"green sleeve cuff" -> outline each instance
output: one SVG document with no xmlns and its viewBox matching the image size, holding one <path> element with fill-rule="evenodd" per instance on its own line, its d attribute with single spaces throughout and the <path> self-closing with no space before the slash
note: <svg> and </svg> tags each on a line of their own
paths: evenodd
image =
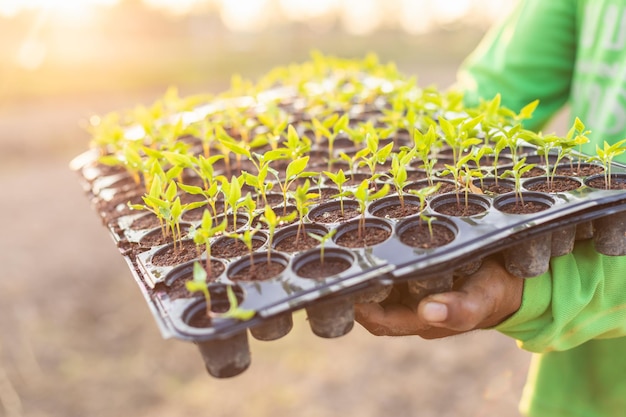
<svg viewBox="0 0 626 417">
<path fill-rule="evenodd" d="M 542 275 L 532 278 L 525 279 L 521 306 L 517 312 L 494 328 L 496 330 L 521 342 L 522 348 L 525 341 L 532 339 L 543 326 L 546 321 L 550 320 L 549 315 L 545 313 L 550 311 L 552 291 L 552 283 L 550 271 Z"/>
</svg>

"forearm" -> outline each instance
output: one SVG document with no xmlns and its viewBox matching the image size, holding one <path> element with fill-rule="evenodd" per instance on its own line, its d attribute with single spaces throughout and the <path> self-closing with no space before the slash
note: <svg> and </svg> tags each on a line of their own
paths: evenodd
<svg viewBox="0 0 626 417">
<path fill-rule="evenodd" d="M 558 351 L 570 349 L 592 339 L 626 336 L 626 257 L 610 257 L 596 253 L 590 240 L 578 242 L 572 253 L 552 260 L 550 270 L 541 276 L 525 281 L 522 305 L 516 314 L 495 328 L 499 331 L 520 341 L 521 347 L 529 351 L 538 352 Z"/>
</svg>

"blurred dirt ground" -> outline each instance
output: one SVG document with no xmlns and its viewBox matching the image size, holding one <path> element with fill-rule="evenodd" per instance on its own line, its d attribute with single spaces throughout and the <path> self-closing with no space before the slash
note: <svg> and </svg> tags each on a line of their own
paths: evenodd
<svg viewBox="0 0 626 417">
<path fill-rule="evenodd" d="M 41 417 L 186 416 L 287 416 L 320 417 L 341 415 L 446 417 L 515 416 L 530 356 L 517 348 L 513 340 L 488 330 L 438 341 L 426 341 L 416 337 L 374 338 L 357 325 L 349 335 L 330 341 L 312 335 L 302 311 L 295 314 L 293 331 L 283 339 L 272 342 L 251 341 L 252 365 L 244 374 L 230 380 L 216 380 L 207 375 L 194 345 L 174 340 L 163 340 L 124 262 L 81 190 L 77 176 L 68 170 L 69 159 L 87 148 L 88 139 L 78 123 L 93 112 L 100 113 L 154 100 L 156 96 L 150 93 L 22 101 L 0 107 L 0 216 L 5 220 L 0 236 L 0 261 L 3 266 L 0 284 L 0 415 Z M 444 85 L 455 77 L 452 68 L 420 68 L 420 81 Z"/>
</svg>

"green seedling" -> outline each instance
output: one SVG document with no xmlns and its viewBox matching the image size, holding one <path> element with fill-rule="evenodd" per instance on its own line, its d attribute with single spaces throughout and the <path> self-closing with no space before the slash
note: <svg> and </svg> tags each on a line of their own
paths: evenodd
<svg viewBox="0 0 626 417">
<path fill-rule="evenodd" d="M 420 213 L 419 215 L 420 221 L 424 221 L 427 223 L 432 242 L 433 236 L 432 222 L 435 218 L 431 216 L 425 214 L 426 203 L 428 197 L 434 194 L 440 189 L 441 183 L 436 183 L 435 185 L 426 187 L 416 190 L 409 190 L 409 193 L 415 196 L 417 196 L 420 202 Z"/>
<path fill-rule="evenodd" d="M 430 125 L 427 130 L 426 134 L 422 134 L 419 129 L 414 129 L 413 133 L 414 147 L 415 153 L 422 162 L 430 185 L 432 185 L 433 172 L 437 159 L 431 157 L 432 150 L 440 147 L 434 125 Z"/>
<path fill-rule="evenodd" d="M 211 298 L 210 293 L 208 288 L 207 275 L 207 271 L 202 267 L 200 263 L 196 261 L 193 265 L 193 279 L 185 283 L 186 288 L 190 293 L 201 292 L 205 298 L 206 310 L 206 314 L 208 317 L 212 317 L 213 313 L 211 310 Z"/>
<path fill-rule="evenodd" d="M 577 117 L 576 117 L 574 122 L 567 134 L 565 140 L 568 143 L 567 148 L 573 148 L 578 147 L 579 154 L 582 154 L 582 146 L 590 141 L 587 135 L 591 133 L 591 131 L 587 130 L 583 122 Z M 580 171 L 580 165 L 583 159 L 578 154 L 578 168 Z M 570 162 L 571 165 L 571 159 Z"/>
<path fill-rule="evenodd" d="M 313 122 L 314 131 L 318 131 L 321 132 L 321 136 L 326 137 L 328 141 L 328 170 L 330 170 L 332 166 L 334 147 L 334 142 L 339 134 L 348 129 L 349 121 L 348 113 L 344 113 L 340 118 L 338 114 L 333 114 L 321 122 L 317 118 L 313 118 L 312 122 Z"/>
<path fill-rule="evenodd" d="M 370 149 L 364 148 L 354 153 L 352 157 L 348 155 L 344 152 L 340 152 L 339 155 L 340 158 L 348 163 L 351 177 L 351 180 L 354 180 L 354 175 L 358 166 L 359 166 L 359 161 L 368 155 Z"/>
<path fill-rule="evenodd" d="M 515 186 L 516 204 L 524 205 L 522 190 L 521 182 L 523 177 L 525 173 L 533 169 L 537 165 L 533 164 L 525 165 L 526 158 L 522 158 L 513 166 L 511 170 L 504 171 L 503 177 L 514 177 Z"/>
<path fill-rule="evenodd" d="M 343 190 L 343 185 L 348 181 L 342 169 L 340 169 L 336 174 L 328 171 L 322 172 L 337 186 L 339 193 L 334 197 L 339 197 L 340 205 L 341 216 L 344 217 L 344 197 L 349 194 Z"/>
<path fill-rule="evenodd" d="M 273 209 L 267 204 L 264 209 L 264 214 L 259 219 L 268 225 L 268 241 L 267 262 L 269 265 L 271 257 L 271 252 L 273 245 L 273 240 L 276 229 L 281 223 L 286 222 L 290 222 L 294 220 L 298 213 L 295 211 L 286 216 L 277 216 Z"/>
<path fill-rule="evenodd" d="M 308 236 L 320 242 L 320 260 L 322 265 L 324 265 L 324 254 L 325 246 L 326 242 L 330 240 L 336 233 L 338 229 L 333 229 L 323 236 L 317 235 L 319 234 L 311 233 L 312 232 L 307 233 Z"/>
<path fill-rule="evenodd" d="M 240 233 L 231 233 L 227 236 L 239 240 L 245 245 L 248 250 L 250 261 L 250 270 L 252 273 L 255 269 L 254 257 L 253 238 L 256 233 L 260 230 L 260 226 L 258 225 L 254 228 L 248 228 Z"/>
<path fill-rule="evenodd" d="M 404 194 L 403 190 L 407 183 L 407 171 L 406 167 L 413 158 L 415 153 L 414 150 L 402 150 L 396 154 L 392 154 L 392 163 L 390 171 L 389 171 L 397 194 L 401 204 L 401 208 L 404 212 L 405 207 L 404 202 Z"/>
<path fill-rule="evenodd" d="M 127 204 L 133 210 L 146 210 L 151 212 L 156 215 L 160 223 L 163 236 L 166 237 L 171 233 L 175 250 L 177 250 L 177 244 L 182 240 L 182 236 L 180 228 L 180 223 L 183 211 L 190 210 L 202 206 L 204 202 L 195 202 L 183 205 L 177 195 L 177 190 L 176 183 L 171 181 L 163 193 L 160 179 L 157 176 L 153 181 L 150 192 L 142 197 L 144 204 Z"/>
<path fill-rule="evenodd" d="M 369 188 L 370 181 L 366 179 L 361 182 L 357 189 L 351 192 L 356 200 L 358 201 L 361 215 L 359 220 L 358 237 L 360 239 L 364 238 L 365 226 L 365 213 L 367 204 L 370 202 L 383 197 L 388 194 L 390 188 L 389 184 L 385 184 L 380 190 L 374 191 Z"/>
<path fill-rule="evenodd" d="M 205 209 L 203 213 L 201 224 L 197 228 L 193 229 L 189 232 L 189 235 L 198 246 L 204 245 L 207 254 L 206 269 L 209 278 L 212 278 L 211 257 L 211 242 L 214 237 L 225 232 L 227 225 L 227 221 L 225 218 L 219 225 L 213 226 L 213 218 L 210 212 Z"/>
<path fill-rule="evenodd" d="M 230 182 L 225 178 L 221 176 L 221 191 L 224 197 L 225 207 L 225 212 L 229 206 L 232 212 L 232 224 L 233 230 L 237 228 L 237 218 L 238 208 L 242 206 L 241 199 L 242 195 L 241 191 L 244 181 L 243 174 L 241 177 L 233 176 Z"/>
<path fill-rule="evenodd" d="M 187 290 L 193 293 L 196 292 L 201 292 L 205 299 L 207 317 L 214 318 L 229 318 L 244 321 L 250 320 L 256 313 L 254 310 L 242 309 L 239 305 L 237 297 L 233 289 L 229 284 L 226 288 L 227 297 L 229 304 L 229 308 L 226 312 L 220 313 L 213 312 L 211 308 L 212 305 L 210 292 L 208 288 L 207 273 L 198 261 L 193 264 L 193 280 L 185 282 Z"/>
<path fill-rule="evenodd" d="M 605 189 L 611 189 L 611 172 L 612 162 L 615 157 L 623 154 L 626 150 L 626 139 L 622 140 L 617 142 L 612 145 L 609 145 L 608 142 L 604 141 L 603 147 L 596 145 L 596 156 L 593 157 L 592 160 L 596 160 L 602 163 L 604 169 Z"/>
<path fill-rule="evenodd" d="M 285 173 L 285 177 L 282 181 L 277 171 L 271 170 L 277 180 L 283 196 L 283 215 L 286 215 L 287 206 L 288 192 L 292 184 L 300 178 L 307 176 L 315 175 L 315 174 L 305 172 L 306 167 L 309 160 L 309 156 L 305 156 L 294 160 L 288 164 Z"/>
<path fill-rule="evenodd" d="M 375 172 L 377 171 L 377 165 L 385 163 L 389 157 L 393 149 L 393 141 L 379 149 L 379 136 L 375 129 L 371 128 L 366 140 L 368 152 L 362 159 L 362 163 L 366 165 L 369 168 L 371 177 L 370 178 L 371 183 L 375 188 L 375 180 L 383 174 Z"/>
<path fill-rule="evenodd" d="M 293 195 L 296 204 L 296 208 L 298 215 L 299 219 L 298 224 L 298 229 L 296 237 L 296 245 L 299 241 L 302 229 L 304 225 L 304 219 L 309 210 L 309 208 L 315 201 L 319 196 L 318 194 L 314 193 L 309 193 L 310 183 L 308 178 L 303 185 L 297 187 Z"/>
<path fill-rule="evenodd" d="M 444 140 L 451 147 L 453 154 L 453 163 L 458 165 L 458 161 L 462 158 L 465 151 L 473 146 L 480 145 L 483 141 L 473 136 L 476 126 L 481 122 L 484 116 L 480 115 L 476 117 L 464 119 L 463 118 L 452 121 L 450 121 L 443 117 L 439 117 L 439 123 L 444 136 Z"/>
</svg>

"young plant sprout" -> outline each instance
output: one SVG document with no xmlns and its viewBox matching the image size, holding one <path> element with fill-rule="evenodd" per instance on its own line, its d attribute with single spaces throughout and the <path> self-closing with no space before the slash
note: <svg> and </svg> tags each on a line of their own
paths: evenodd
<svg viewBox="0 0 626 417">
<path fill-rule="evenodd" d="M 211 308 L 212 305 L 210 292 L 208 286 L 207 277 L 207 273 L 199 262 L 195 262 L 193 268 L 193 279 L 185 284 L 188 291 L 193 293 L 196 292 L 201 292 L 205 299 L 207 317 L 214 318 L 230 318 L 245 321 L 249 320 L 257 313 L 253 310 L 242 309 L 239 305 L 236 294 L 230 285 L 227 286 L 226 291 L 229 304 L 229 308 L 226 312 L 220 313 L 213 312 Z"/>
<path fill-rule="evenodd" d="M 330 240 L 336 233 L 338 229 L 333 229 L 323 236 L 317 235 L 319 234 L 311 233 L 312 232 L 307 233 L 308 236 L 320 242 L 320 261 L 323 267 L 324 263 L 324 254 L 325 246 L 326 242 Z"/>
<path fill-rule="evenodd" d="M 339 197 L 340 205 L 341 216 L 344 217 L 344 197 L 349 194 L 343 190 L 343 185 L 348 181 L 343 171 L 341 169 L 335 174 L 328 171 L 322 172 L 337 186 L 339 193 L 334 197 Z"/>
<path fill-rule="evenodd" d="M 299 218 L 298 225 L 298 229 L 296 237 L 296 245 L 299 241 L 302 229 L 304 225 L 304 218 L 308 212 L 310 207 L 318 196 L 318 194 L 314 193 L 309 193 L 310 183 L 308 179 L 307 179 L 304 184 L 297 187 L 293 195 L 295 200 L 297 213 Z"/>
<path fill-rule="evenodd" d="M 207 254 L 206 267 L 206 271 L 209 278 L 212 278 L 211 257 L 211 242 L 212 238 L 224 232 L 227 226 L 227 219 L 225 218 L 219 225 L 213 226 L 213 218 L 210 212 L 205 209 L 203 213 L 201 224 L 197 228 L 190 230 L 189 235 L 198 246 L 204 245 Z"/>
<path fill-rule="evenodd" d="M 451 147 L 453 154 L 453 163 L 458 165 L 458 161 L 462 158 L 465 151 L 473 146 L 481 144 L 481 140 L 472 136 L 475 128 L 482 120 L 483 116 L 481 115 L 470 119 L 461 119 L 450 121 L 443 117 L 439 117 L 439 123 L 444 136 L 444 140 Z"/>
<path fill-rule="evenodd" d="M 434 194 L 440 189 L 441 183 L 436 183 L 435 185 L 422 188 L 418 189 L 412 189 L 407 191 L 411 194 L 419 198 L 420 204 L 420 212 L 424 211 L 426 207 L 426 202 L 428 197 Z"/>
<path fill-rule="evenodd" d="M 288 115 L 275 106 L 273 106 L 268 108 L 267 112 L 257 114 L 258 121 L 268 129 L 268 133 L 266 135 L 267 140 L 272 149 L 276 149 L 283 133 L 287 127 L 288 123 Z"/>
<path fill-rule="evenodd" d="M 401 208 L 404 212 L 405 207 L 404 202 L 404 196 L 403 189 L 407 183 L 407 172 L 406 167 L 413 158 L 414 156 L 414 150 L 402 150 L 396 154 L 392 154 L 392 163 L 390 171 L 389 171 L 397 194 L 401 204 Z"/>
<path fill-rule="evenodd" d="M 379 136 L 375 129 L 371 128 L 366 140 L 368 152 L 363 156 L 362 161 L 370 170 L 370 182 L 375 187 L 375 180 L 383 174 L 377 172 L 377 165 L 386 162 L 393 149 L 393 141 L 379 149 Z"/>
<path fill-rule="evenodd" d="M 605 189 L 611 189 L 611 167 L 613 159 L 617 156 L 620 155 L 626 151 L 626 139 L 617 142 L 610 146 L 605 140 L 602 148 L 598 145 L 596 145 L 596 156 L 591 160 L 597 160 L 602 163 L 604 169 Z"/>
<path fill-rule="evenodd" d="M 363 239 L 365 231 L 365 213 L 367 204 L 372 201 L 383 197 L 388 194 L 390 188 L 389 184 L 385 184 L 380 190 L 374 191 L 369 188 L 370 181 L 366 179 L 361 182 L 357 189 L 351 192 L 356 200 L 358 201 L 361 215 L 359 220 L 358 235 L 358 239 Z"/>
<path fill-rule="evenodd" d="M 410 194 L 417 196 L 420 202 L 420 212 L 419 216 L 420 220 L 426 222 L 428 227 L 430 236 L 432 241 L 434 236 L 432 226 L 432 222 L 435 218 L 431 216 L 425 215 L 426 202 L 427 198 L 431 195 L 435 194 L 439 189 L 442 183 L 437 183 L 436 185 L 432 186 L 425 187 L 417 190 L 409 190 Z"/>
<path fill-rule="evenodd" d="M 232 224 L 233 230 L 237 229 L 237 213 L 240 206 L 240 200 L 242 196 L 241 189 L 244 182 L 244 177 L 243 176 L 232 176 L 230 183 L 223 177 L 221 177 L 221 191 L 224 197 L 225 207 L 224 211 L 227 211 L 227 207 L 230 207 L 232 212 Z"/>
<path fill-rule="evenodd" d="M 418 129 L 414 129 L 413 133 L 414 147 L 415 153 L 422 162 L 430 185 L 432 185 L 432 182 L 434 167 L 437 161 L 435 158 L 431 158 L 431 154 L 432 150 L 439 147 L 436 131 L 433 125 L 430 125 L 426 133 L 427 134 L 422 134 Z"/>
<path fill-rule="evenodd" d="M 162 184 L 159 177 L 155 177 L 152 183 L 150 192 L 142 197 L 144 204 L 127 204 L 133 210 L 146 210 L 151 212 L 156 215 L 159 220 L 163 236 L 166 237 L 171 233 L 174 246 L 174 250 L 177 250 L 177 244 L 182 240 L 182 236 L 180 228 L 180 223 L 183 211 L 188 210 L 202 206 L 204 202 L 195 202 L 183 205 L 180 201 L 180 197 L 177 197 L 177 188 L 175 182 L 170 182 L 165 191 L 162 191 Z"/>
<path fill-rule="evenodd" d="M 241 171 L 241 165 L 243 156 L 249 160 L 251 156 L 249 148 L 249 144 L 246 140 L 237 141 L 229 135 L 222 129 L 218 135 L 218 139 L 224 149 L 229 151 L 235 154 L 237 169 Z M 229 157 L 228 155 L 223 155 L 226 161 Z"/>
<path fill-rule="evenodd" d="M 273 240 L 276 229 L 281 223 L 286 222 L 291 222 L 297 216 L 297 212 L 295 211 L 286 216 L 277 216 L 273 209 L 267 204 L 264 209 L 264 214 L 259 219 L 268 225 L 268 239 L 267 262 L 269 265 L 271 257 L 271 252 L 273 245 Z"/>
<path fill-rule="evenodd" d="M 336 112 L 321 122 L 316 117 L 312 120 L 315 131 L 321 132 L 321 136 L 326 137 L 328 141 L 328 170 L 331 169 L 333 160 L 334 142 L 338 135 L 342 132 L 348 130 L 349 118 L 347 112 L 340 117 Z"/>
<path fill-rule="evenodd" d="M 255 268 L 253 254 L 254 256 L 253 238 L 256 233 L 260 230 L 260 226 L 258 225 L 254 228 L 246 228 L 243 232 L 239 233 L 231 233 L 227 235 L 228 237 L 240 240 L 245 245 L 248 250 L 250 261 L 250 271 L 253 272 Z"/>
<path fill-rule="evenodd" d="M 574 122 L 567 134 L 565 138 L 571 148 L 578 147 L 578 152 L 582 154 L 582 146 L 590 141 L 587 135 L 591 133 L 591 131 L 587 130 L 583 122 L 577 117 L 576 117 Z M 578 168 L 580 171 L 580 166 L 582 158 L 578 157 Z M 570 161 L 570 167 L 572 162 Z"/>
<path fill-rule="evenodd" d="M 287 133 L 287 139 L 284 144 L 286 150 L 285 154 L 288 159 L 294 160 L 302 156 L 310 150 L 311 146 L 310 140 L 305 137 L 301 138 L 298 134 L 296 130 L 293 125 L 289 125 Z"/>
<path fill-rule="evenodd" d="M 524 205 L 521 183 L 524 174 L 532 169 L 537 165 L 533 164 L 525 165 L 526 158 L 521 158 L 511 169 L 504 172 L 503 177 L 513 177 L 515 182 L 515 186 L 516 202 L 517 205 Z"/>
<path fill-rule="evenodd" d="M 208 317 L 212 317 L 213 313 L 211 310 L 211 298 L 210 293 L 208 288 L 207 275 L 207 271 L 202 267 L 200 263 L 196 261 L 193 265 L 193 279 L 185 283 L 186 288 L 190 293 L 201 292 L 205 298 L 206 310 L 206 314 Z"/>
<path fill-rule="evenodd" d="M 288 164 L 285 173 L 285 177 L 282 181 L 277 171 L 272 171 L 278 181 L 283 197 L 283 215 L 286 215 L 287 205 L 287 199 L 288 191 L 292 184 L 298 179 L 306 176 L 310 176 L 310 173 L 305 172 L 306 167 L 309 160 L 309 156 L 305 156 L 294 160 Z"/>
<path fill-rule="evenodd" d="M 351 177 L 351 180 L 354 180 L 354 175 L 358 166 L 359 166 L 359 161 L 366 157 L 369 152 L 369 148 L 363 148 L 358 151 L 351 157 L 344 152 L 343 151 L 338 154 L 340 158 L 348 163 L 350 173 Z"/>
</svg>

